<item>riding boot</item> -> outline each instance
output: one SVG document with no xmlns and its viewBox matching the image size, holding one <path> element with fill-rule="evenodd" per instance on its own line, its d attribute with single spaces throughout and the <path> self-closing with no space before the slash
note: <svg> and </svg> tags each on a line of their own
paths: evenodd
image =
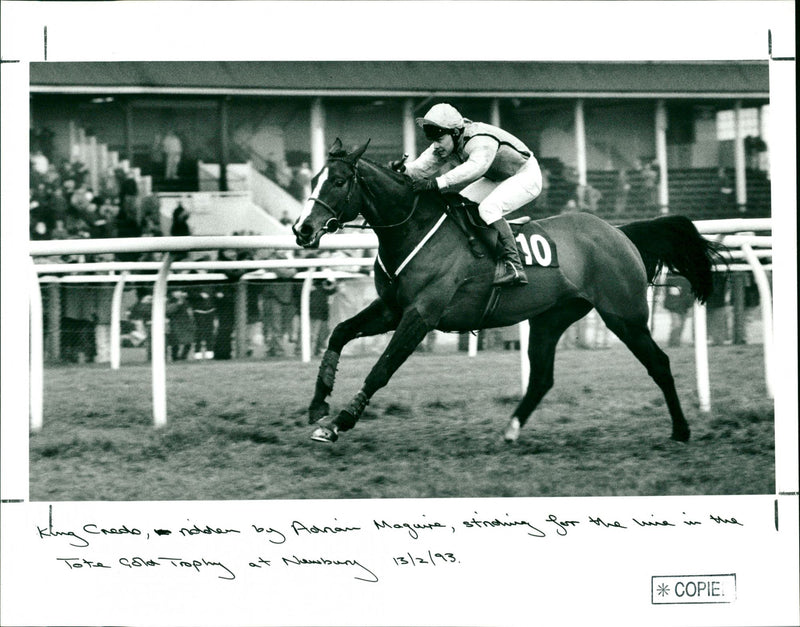
<svg viewBox="0 0 800 627">
<path fill-rule="evenodd" d="M 528 283 L 526 275 L 521 263 L 515 239 L 510 227 L 504 218 L 500 218 L 490 225 L 498 234 L 499 251 L 498 270 L 495 275 L 494 285 L 524 285 Z"/>
</svg>

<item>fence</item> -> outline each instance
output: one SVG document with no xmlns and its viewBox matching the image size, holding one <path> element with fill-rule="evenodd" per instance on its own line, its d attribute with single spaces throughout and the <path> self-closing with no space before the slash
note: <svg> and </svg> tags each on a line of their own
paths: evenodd
<svg viewBox="0 0 800 627">
<path fill-rule="evenodd" d="M 151 322 L 151 342 L 153 409 L 155 426 L 166 424 L 165 368 L 167 283 L 170 279 L 186 281 L 189 275 L 170 275 L 171 270 L 203 270 L 207 271 L 305 269 L 300 297 L 300 319 L 299 340 L 302 361 L 311 361 L 310 297 L 313 280 L 321 276 L 317 270 L 347 267 L 369 267 L 375 262 L 373 257 L 282 259 L 265 259 L 245 261 L 173 262 L 171 253 L 204 250 L 255 249 L 298 250 L 291 236 L 220 236 L 214 237 L 40 241 L 30 243 L 30 255 L 35 256 L 127 252 L 167 252 L 162 262 L 110 262 L 83 264 L 31 264 L 31 345 L 30 408 L 31 430 L 42 428 L 43 312 L 38 275 L 91 272 L 121 273 L 91 279 L 98 282 L 113 281 L 115 286 L 112 298 L 109 345 L 111 368 L 119 368 L 121 302 L 126 282 L 144 280 L 154 283 Z M 698 229 L 707 235 L 715 235 L 730 247 L 738 247 L 729 256 L 731 270 L 752 270 L 758 289 L 761 310 L 767 392 L 772 396 L 772 322 L 771 295 L 767 270 L 760 260 L 771 258 L 771 236 L 735 235 L 746 232 L 771 231 L 771 219 L 751 220 L 741 219 L 697 222 Z M 702 411 L 710 410 L 710 399 L 705 306 L 694 306 L 694 328 L 698 394 Z M 377 248 L 377 239 L 371 234 L 328 236 L 321 246 L 323 250 L 368 250 Z M 526 350 L 521 350 L 521 376 L 523 388 L 527 385 L 529 366 Z M 527 322 L 519 325 L 520 347 L 526 347 L 528 340 Z M 470 335 L 469 354 L 474 356 L 477 351 L 477 337 Z M 149 270 L 158 272 L 146 278 L 129 273 Z"/>
</svg>

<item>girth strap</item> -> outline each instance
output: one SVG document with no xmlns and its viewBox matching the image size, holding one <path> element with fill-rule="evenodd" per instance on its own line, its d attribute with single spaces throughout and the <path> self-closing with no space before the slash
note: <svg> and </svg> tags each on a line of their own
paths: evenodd
<svg viewBox="0 0 800 627">
<path fill-rule="evenodd" d="M 482 329 L 485 322 L 494 312 L 499 303 L 501 286 L 493 286 L 492 290 L 481 318 L 478 329 Z"/>
</svg>

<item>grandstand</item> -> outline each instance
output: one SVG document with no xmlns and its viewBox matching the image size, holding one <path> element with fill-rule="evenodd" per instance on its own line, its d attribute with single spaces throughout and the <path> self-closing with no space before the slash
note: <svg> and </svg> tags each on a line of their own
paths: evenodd
<svg viewBox="0 0 800 627">
<path fill-rule="evenodd" d="M 414 156 L 424 147 L 413 120 L 436 101 L 452 102 L 469 118 L 501 125 L 527 142 L 548 174 L 549 188 L 527 209 L 542 217 L 568 210 L 591 211 L 616 224 L 667 213 L 683 214 L 695 220 L 770 216 L 771 200 L 767 137 L 769 106 L 768 66 L 764 62 L 598 63 L 530 62 L 166 62 L 72 63 L 30 64 L 31 151 L 41 150 L 50 167 L 41 173 L 31 167 L 32 239 L 169 235 L 176 208 L 188 209 L 191 235 L 286 235 L 309 191 L 309 175 L 323 164 L 328 146 L 337 136 L 350 145 L 372 139 L 367 156 L 381 163 L 405 153 Z M 111 286 L 82 286 L 51 281 L 45 291 L 49 357 L 61 359 L 61 338 L 87 335 L 84 327 L 58 334 L 59 320 L 91 322 L 95 326 L 98 360 L 107 360 L 107 321 Z M 293 271 L 259 277 L 263 284 L 240 292 L 236 315 L 241 335 L 245 325 L 255 326 L 273 311 L 268 301 L 277 292 L 297 306 L 296 288 L 266 288 L 271 279 L 292 283 Z M 331 319 L 347 315 L 360 299 L 347 285 L 369 286 L 359 267 L 345 279 Z M 238 276 L 195 276 L 188 290 L 193 297 L 205 289 L 227 292 Z M 253 332 L 249 347 L 240 336 L 235 341 L 237 356 L 264 354 L 268 328 Z M 53 190 L 70 182 L 90 198 L 82 207 L 73 207 L 74 189 L 65 194 L 67 206 L 53 200 Z M 175 131 L 182 145 L 173 173 L 168 171 L 164 136 Z M 75 255 L 35 261 L 103 261 L 114 255 Z M 159 253 L 119 253 L 117 260 L 157 260 Z M 133 304 L 148 282 L 128 284 L 125 302 Z M 190 259 L 223 259 L 226 252 L 190 252 Z M 271 251 L 239 252 L 238 257 L 256 258 L 276 255 Z M 284 337 L 298 337 L 290 319 L 279 332 Z M 70 338 L 64 345 L 67 354 L 75 354 Z"/>
<path fill-rule="evenodd" d="M 351 145 L 372 138 L 368 156 L 381 162 L 405 153 L 414 156 L 423 147 L 412 120 L 435 101 L 446 100 L 456 105 L 468 118 L 500 124 L 527 142 L 542 163 L 551 165 L 553 184 L 549 200 L 538 207 L 543 213 L 559 213 L 581 185 L 600 191 L 599 214 L 616 220 L 614 183 L 619 170 L 628 172 L 632 189 L 626 209 L 636 215 L 652 213 L 649 195 L 636 196 L 641 171 L 653 166 L 657 173 L 655 205 L 660 213 L 681 212 L 693 218 L 722 217 L 728 209 L 719 207 L 717 170 L 726 167 L 736 181 L 733 212 L 755 217 L 770 213 L 766 134 L 768 122 L 768 68 L 765 62 L 625 63 L 507 62 L 157 62 L 31 64 L 31 117 L 34 128 L 46 128 L 55 134 L 52 158 L 68 156 L 71 128 L 78 126 L 151 178 L 155 193 L 236 190 L 240 167 L 249 167 L 254 175 L 276 184 L 255 203 L 278 220 L 288 208 L 290 218 L 303 191 L 295 176 L 305 162 L 315 171 L 323 164 L 328 145 L 338 136 Z M 172 128 L 184 143 L 175 178 L 166 178 L 158 141 Z"/>
</svg>

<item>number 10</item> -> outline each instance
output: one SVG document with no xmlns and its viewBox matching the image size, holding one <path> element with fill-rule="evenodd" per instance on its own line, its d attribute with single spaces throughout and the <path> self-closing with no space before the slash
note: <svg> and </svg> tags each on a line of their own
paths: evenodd
<svg viewBox="0 0 800 627">
<path fill-rule="evenodd" d="M 523 263 L 528 266 L 533 265 L 534 257 L 538 265 L 546 267 L 550 265 L 552 261 L 552 253 L 549 244 L 545 238 L 538 234 L 533 234 L 529 236 L 530 245 L 524 234 L 520 233 L 515 239 L 520 245 L 525 258 Z"/>
</svg>

